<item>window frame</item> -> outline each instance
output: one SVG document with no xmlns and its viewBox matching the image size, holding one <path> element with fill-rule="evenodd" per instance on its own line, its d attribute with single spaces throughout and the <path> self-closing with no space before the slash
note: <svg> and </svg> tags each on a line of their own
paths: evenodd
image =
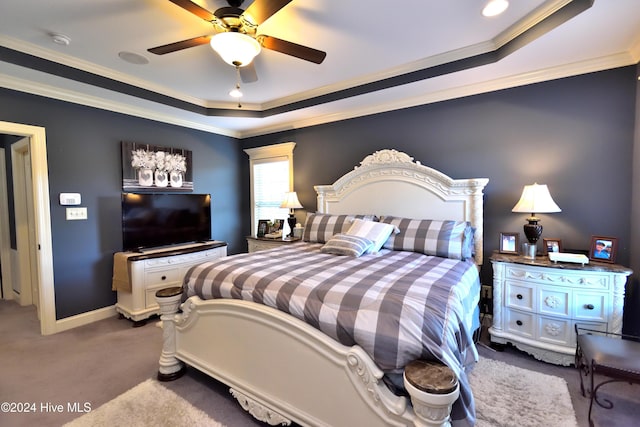
<svg viewBox="0 0 640 427">
<path fill-rule="evenodd" d="M 271 145 L 246 149 L 244 151 L 249 157 L 250 181 L 250 194 L 251 216 L 251 236 L 256 236 L 256 227 L 258 218 L 255 218 L 256 207 L 255 206 L 254 181 L 254 166 L 258 163 L 264 163 L 281 161 L 286 160 L 289 166 L 289 191 L 293 191 L 294 186 L 293 181 L 294 172 L 293 167 L 293 152 L 296 142 L 286 142 Z"/>
</svg>

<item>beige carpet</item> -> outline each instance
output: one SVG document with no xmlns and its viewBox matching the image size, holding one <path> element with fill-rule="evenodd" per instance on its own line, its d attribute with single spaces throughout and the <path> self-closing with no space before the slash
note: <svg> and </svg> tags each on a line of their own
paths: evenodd
<svg viewBox="0 0 640 427">
<path fill-rule="evenodd" d="M 476 401 L 478 422 L 477 427 L 576 427 L 577 424 L 567 385 L 564 379 L 527 370 L 489 359 L 482 358 L 469 377 Z M 131 427 L 140 426 L 201 426 L 224 427 L 221 424 L 154 380 L 149 379 L 95 410 L 65 425 L 66 427 L 123 426 Z"/>
<path fill-rule="evenodd" d="M 477 427 L 576 427 L 577 423 L 566 381 L 562 378 L 543 374 L 520 368 L 495 360 L 481 358 L 469 377 L 476 404 L 477 420 Z"/>
<path fill-rule="evenodd" d="M 157 380 L 149 379 L 94 410 L 66 424 L 65 427 L 114 427 L 125 426 L 129 427 L 164 426 L 200 426 L 223 427 L 223 425 L 213 420 L 205 413 L 194 407 L 188 402 L 163 386 Z"/>
</svg>

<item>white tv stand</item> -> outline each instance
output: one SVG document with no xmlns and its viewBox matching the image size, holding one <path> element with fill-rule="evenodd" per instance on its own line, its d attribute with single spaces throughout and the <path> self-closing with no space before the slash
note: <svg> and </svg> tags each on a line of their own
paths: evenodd
<svg viewBox="0 0 640 427">
<path fill-rule="evenodd" d="M 145 324 L 147 318 L 159 313 L 159 307 L 154 296 L 158 290 L 171 286 L 181 286 L 186 271 L 192 266 L 207 261 L 227 256 L 227 243 L 220 241 L 211 241 L 209 242 L 175 246 L 146 250 L 142 252 L 127 252 L 131 288 L 131 292 L 117 290 L 117 302 L 115 309 L 120 315 L 133 321 L 135 326 L 141 326 Z"/>
</svg>

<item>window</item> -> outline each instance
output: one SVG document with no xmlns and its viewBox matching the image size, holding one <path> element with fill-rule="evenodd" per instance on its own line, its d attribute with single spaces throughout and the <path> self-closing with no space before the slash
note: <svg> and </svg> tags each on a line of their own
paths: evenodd
<svg viewBox="0 0 640 427">
<path fill-rule="evenodd" d="M 288 216 L 288 209 L 280 207 L 286 192 L 293 191 L 293 151 L 295 143 L 290 142 L 243 150 L 248 154 L 250 159 L 251 205 L 252 209 L 251 216 L 252 223 L 251 230 L 251 235 L 256 236 L 258 220 L 262 219 L 271 220 L 280 219 L 285 220 Z"/>
</svg>

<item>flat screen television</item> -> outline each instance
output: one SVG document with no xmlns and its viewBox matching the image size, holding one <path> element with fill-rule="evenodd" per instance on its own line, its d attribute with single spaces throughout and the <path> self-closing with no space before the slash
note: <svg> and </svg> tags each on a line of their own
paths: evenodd
<svg viewBox="0 0 640 427">
<path fill-rule="evenodd" d="M 170 194 L 148 193 L 122 193 L 122 217 L 123 251 L 139 251 L 144 249 L 196 242 L 203 242 L 211 240 L 211 198 L 209 194 Z"/>
</svg>

